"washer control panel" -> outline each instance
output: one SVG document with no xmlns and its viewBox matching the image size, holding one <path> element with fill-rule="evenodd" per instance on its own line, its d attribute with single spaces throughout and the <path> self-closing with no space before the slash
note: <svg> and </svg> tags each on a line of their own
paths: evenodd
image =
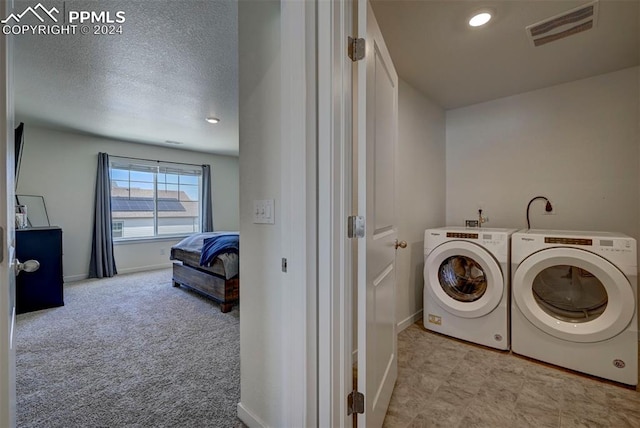
<svg viewBox="0 0 640 428">
<path fill-rule="evenodd" d="M 429 229 L 425 231 L 424 250 L 424 255 L 425 259 L 437 247 L 447 242 L 458 241 L 465 241 L 475 244 L 480 247 L 489 252 L 501 262 L 505 261 L 508 257 L 511 238 L 511 234 L 516 231 L 513 229 L 505 229 L 489 228 L 483 229 L 479 228 L 475 229 L 463 228 L 442 228 L 438 229 Z"/>
<path fill-rule="evenodd" d="M 451 232 L 447 232 L 446 235 L 447 238 L 468 239 L 472 239 L 477 240 L 479 235 L 477 234 L 479 233 L 471 233 Z"/>
<path fill-rule="evenodd" d="M 506 238 L 506 236 L 502 234 L 480 233 L 482 244 L 486 246 L 491 245 L 498 245 L 504 242 Z"/>
</svg>

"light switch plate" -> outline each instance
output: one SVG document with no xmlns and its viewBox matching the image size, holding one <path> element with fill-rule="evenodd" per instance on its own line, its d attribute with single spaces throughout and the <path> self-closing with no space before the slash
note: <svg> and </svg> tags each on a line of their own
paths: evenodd
<svg viewBox="0 0 640 428">
<path fill-rule="evenodd" d="M 254 218 L 253 223 L 256 224 L 275 224 L 275 210 L 274 208 L 275 204 L 273 198 L 268 200 L 254 200 L 253 217 Z"/>
</svg>

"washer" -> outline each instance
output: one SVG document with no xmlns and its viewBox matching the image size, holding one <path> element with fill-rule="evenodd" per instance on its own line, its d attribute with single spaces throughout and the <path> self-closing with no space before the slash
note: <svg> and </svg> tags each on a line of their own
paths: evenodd
<svg viewBox="0 0 640 428">
<path fill-rule="evenodd" d="M 638 385 L 637 250 L 636 240 L 623 234 L 600 232 L 531 230 L 517 232 L 512 238 L 512 309 L 511 314 L 512 352 L 577 371 L 631 385 Z"/>
<path fill-rule="evenodd" d="M 424 302 L 424 325 L 426 329 L 464 340 L 502 350 L 509 350 L 509 266 L 510 238 L 516 229 L 444 227 L 425 231 Z"/>
</svg>

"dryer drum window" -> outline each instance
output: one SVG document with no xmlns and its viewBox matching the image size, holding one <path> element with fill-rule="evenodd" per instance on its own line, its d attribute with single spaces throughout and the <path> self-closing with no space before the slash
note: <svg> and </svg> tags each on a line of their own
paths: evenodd
<svg viewBox="0 0 640 428">
<path fill-rule="evenodd" d="M 581 323 L 591 321 L 597 318 L 606 310 L 608 298 L 605 288 L 599 279 L 585 269 L 567 265 L 556 265 L 547 268 L 540 272 L 533 281 L 533 294 L 536 301 L 546 313 L 562 321 L 574 323 Z"/>
<path fill-rule="evenodd" d="M 440 264 L 438 275 L 441 287 L 448 296 L 458 301 L 465 302 L 472 302 L 481 298 L 485 293 L 487 288 L 487 284 L 485 272 L 477 262 L 470 258 L 465 256 L 457 255 L 446 259 Z"/>
</svg>

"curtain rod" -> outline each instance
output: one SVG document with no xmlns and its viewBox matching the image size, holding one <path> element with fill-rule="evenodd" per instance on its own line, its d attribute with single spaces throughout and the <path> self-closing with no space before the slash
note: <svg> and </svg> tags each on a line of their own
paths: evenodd
<svg viewBox="0 0 640 428">
<path fill-rule="evenodd" d="M 200 164 L 194 164 L 181 162 L 167 161 L 163 161 L 151 159 L 139 158 L 128 156 L 108 155 L 111 157 L 123 159 L 129 159 L 145 161 L 152 162 L 161 163 L 166 163 L 182 165 L 195 166 L 205 166 L 204 164 L 198 165 Z"/>
</svg>

